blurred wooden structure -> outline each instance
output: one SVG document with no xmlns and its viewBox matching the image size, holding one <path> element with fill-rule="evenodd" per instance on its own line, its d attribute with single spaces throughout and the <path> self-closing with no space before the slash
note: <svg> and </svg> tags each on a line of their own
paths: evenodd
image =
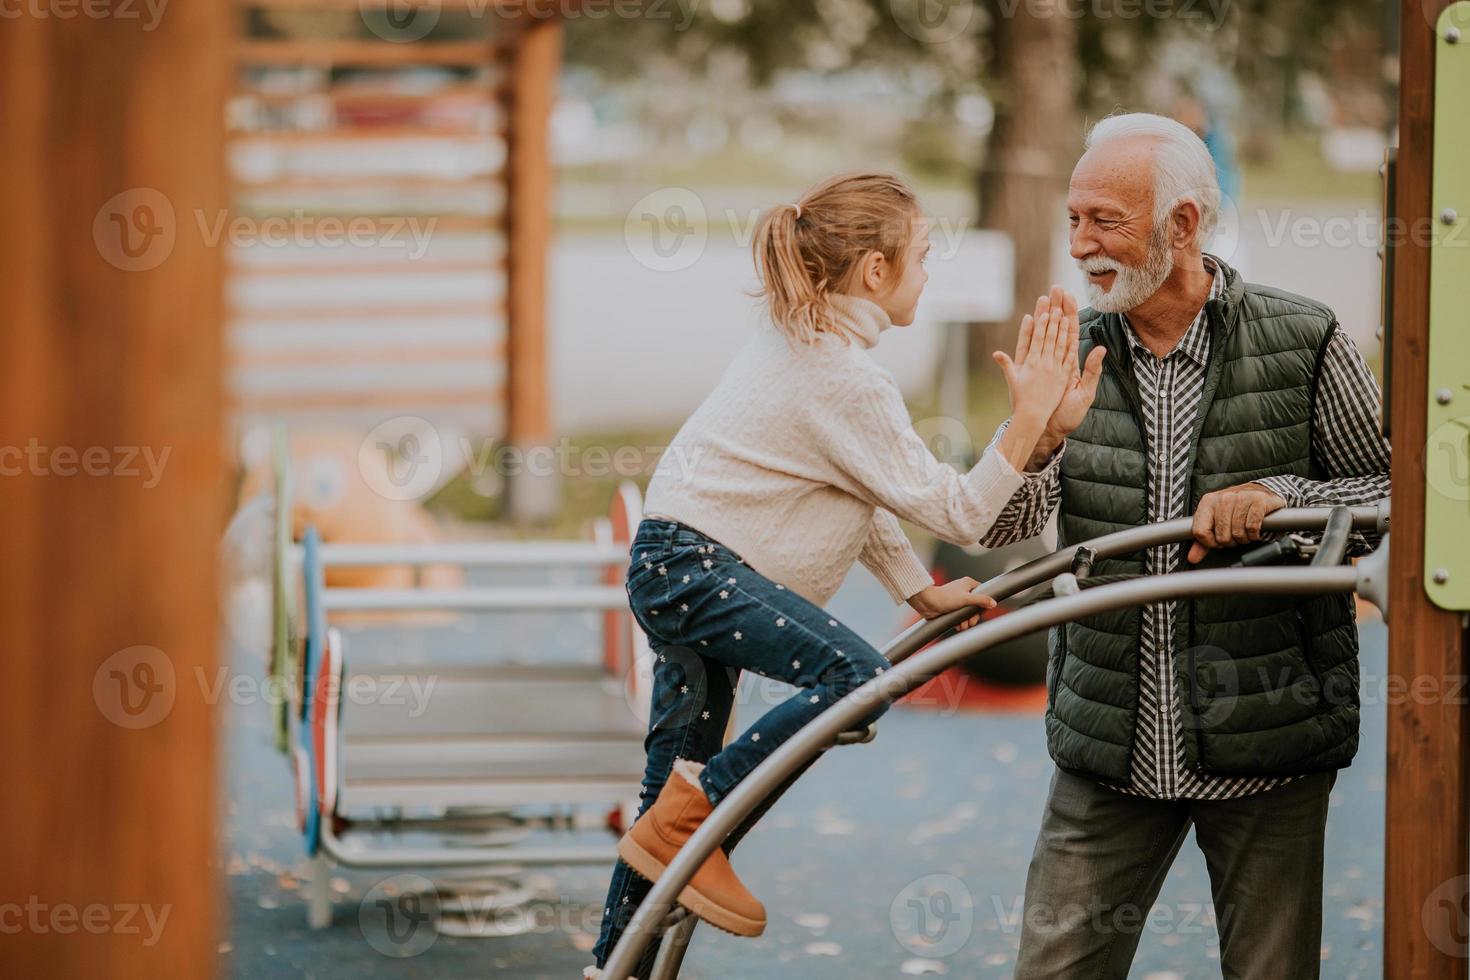
<svg viewBox="0 0 1470 980">
<path fill-rule="evenodd" d="M 1389 673 L 1410 695 L 1389 701 L 1384 916 L 1384 976 L 1390 980 L 1425 978 L 1463 980 L 1467 975 L 1467 904 L 1470 894 L 1470 713 L 1463 687 L 1468 672 L 1463 616 L 1433 606 L 1424 592 L 1424 449 L 1427 439 L 1427 348 L 1430 252 L 1423 244 L 1423 230 L 1435 227 L 1431 196 L 1436 44 L 1434 26 L 1447 0 L 1403 0 L 1401 7 L 1399 142 L 1394 193 L 1400 234 L 1407 242 L 1390 250 L 1394 279 L 1388 409 L 1392 418 L 1393 466 Z"/>
<path fill-rule="evenodd" d="M 0 620 L 4 623 L 5 678 L 0 690 L 0 776 L 7 798 L 0 810 L 0 861 L 5 885 L 0 977 L 206 978 L 218 963 L 217 719 L 224 706 L 199 680 L 217 678 L 216 568 L 227 505 L 221 452 L 221 255 L 192 230 L 194 217 L 226 207 L 222 152 L 229 26 L 226 7 L 204 3 L 171 5 L 153 24 L 120 8 L 14 10 L 0 31 L 0 173 L 0 262 L 5 267 L 6 323 L 0 334 L 0 541 Z"/>
<path fill-rule="evenodd" d="M 545 297 L 551 202 L 549 124 L 560 60 L 561 23 L 551 4 L 460 0 L 426 3 L 367 0 L 237 0 L 236 88 L 231 105 L 230 161 L 240 233 L 230 249 L 228 347 L 232 413 L 237 427 L 271 421 L 306 427 L 343 426 L 363 435 L 384 418 L 419 415 L 444 431 L 531 445 L 549 442 Z M 291 237 L 283 244 L 271 238 L 273 229 Z"/>
</svg>

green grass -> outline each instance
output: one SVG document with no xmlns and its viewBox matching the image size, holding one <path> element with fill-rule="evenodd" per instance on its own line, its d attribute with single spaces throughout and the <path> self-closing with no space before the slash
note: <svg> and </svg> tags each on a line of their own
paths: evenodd
<svg viewBox="0 0 1470 980">
<path fill-rule="evenodd" d="M 1360 200 L 1377 201 L 1381 195 L 1380 180 L 1375 172 L 1340 172 L 1327 164 L 1321 153 L 1319 132 L 1297 131 L 1284 135 L 1270 159 L 1256 163 L 1245 162 L 1242 174 L 1242 195 L 1253 200 L 1298 200 L 1305 198 L 1320 200 Z"/>
<path fill-rule="evenodd" d="M 467 471 L 453 479 L 427 502 L 427 507 L 436 517 L 454 522 L 495 525 L 509 537 L 586 538 L 590 522 L 607 514 L 616 489 L 626 479 L 632 479 L 643 492 L 657 462 L 659 450 L 673 438 L 674 427 L 642 431 L 592 434 L 567 439 L 569 470 L 561 481 L 561 507 L 550 522 L 507 521 L 503 495 L 504 481 L 495 473 L 479 476 Z M 639 451 L 635 468 L 604 465 L 585 458 L 586 451 L 595 447 L 615 454 L 620 447 L 636 447 Z"/>
</svg>

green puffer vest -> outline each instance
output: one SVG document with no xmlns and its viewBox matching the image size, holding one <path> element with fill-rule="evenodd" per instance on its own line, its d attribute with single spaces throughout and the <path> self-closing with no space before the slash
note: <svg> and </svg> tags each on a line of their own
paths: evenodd
<svg viewBox="0 0 1470 980">
<path fill-rule="evenodd" d="M 1315 597 L 1256 595 L 1181 600 L 1177 605 L 1173 641 L 1173 676 L 1184 734 L 1185 765 L 1205 774 L 1253 776 L 1294 774 L 1345 767 L 1357 751 L 1359 722 L 1357 639 L 1353 602 L 1347 593 Z M 1337 325 L 1331 310 L 1301 296 L 1242 282 L 1235 271 L 1221 263 L 1227 282 L 1222 296 L 1206 305 L 1211 348 L 1200 406 L 1192 434 L 1188 514 L 1205 493 L 1280 473 L 1322 479 L 1309 430 L 1323 351 Z M 1050 753 L 1061 769 L 1114 782 L 1127 783 L 1138 719 L 1141 607 L 1090 616 L 1051 631 L 1046 726 Z M 1062 546 L 1147 523 L 1144 421 L 1122 317 L 1088 310 L 1083 314 L 1081 358 L 1099 342 L 1108 349 L 1096 399 L 1081 426 L 1069 437 L 1061 465 L 1059 541 Z M 1091 575 L 1145 572 L 1143 551 L 1098 561 Z M 1209 565 L 1234 562 L 1241 548 L 1212 555 Z M 1178 567 L 1188 570 L 1183 544 Z"/>
</svg>

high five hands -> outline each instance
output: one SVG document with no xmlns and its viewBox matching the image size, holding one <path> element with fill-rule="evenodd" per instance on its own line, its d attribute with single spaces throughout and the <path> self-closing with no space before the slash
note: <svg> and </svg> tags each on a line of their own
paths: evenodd
<svg viewBox="0 0 1470 980">
<path fill-rule="evenodd" d="M 1037 418 L 1042 421 L 1042 433 L 1027 463 L 1027 469 L 1037 469 L 1055 449 L 1082 422 L 1095 397 L 1106 350 L 1098 345 L 1090 352 L 1085 365 L 1079 366 L 1077 347 L 1080 332 L 1077 301 L 1074 296 L 1055 284 L 1048 294 L 1038 298 L 1034 312 L 1023 317 L 1014 358 L 998 350 L 992 355 L 1004 374 L 1010 393 L 1014 420 Z"/>
</svg>

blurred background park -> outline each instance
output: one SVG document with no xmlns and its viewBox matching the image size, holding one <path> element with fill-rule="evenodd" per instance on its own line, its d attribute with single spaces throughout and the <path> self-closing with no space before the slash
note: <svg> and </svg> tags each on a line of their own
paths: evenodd
<svg viewBox="0 0 1470 980">
<path fill-rule="evenodd" d="M 1397 140 L 1399 9 L 1379 0 L 238 0 L 221 7 L 30 0 L 5 12 L 0 60 L 26 97 L 6 100 L 0 156 L 18 163 L 6 213 L 18 282 L 13 376 L 0 412 L 30 464 L 4 596 L 35 613 L 3 723 L 23 777 L 76 796 L 27 807 L 4 859 L 24 887 L 88 901 L 101 880 L 127 899 L 167 897 L 155 960 L 41 929 L 25 952 L 32 964 L 113 962 L 120 976 L 573 978 L 590 960 L 617 831 L 626 826 L 641 769 L 648 661 L 620 582 L 640 497 L 666 445 L 758 322 L 749 243 L 758 214 L 838 170 L 889 169 L 913 181 L 933 222 L 930 282 L 913 327 L 888 332 L 874 354 L 899 382 L 919 430 L 943 459 L 965 467 L 1008 412 L 992 350 L 1013 345 L 1019 313 L 1053 282 L 1081 286 L 1066 247 L 1065 185 L 1089 124 L 1116 110 L 1169 113 L 1199 131 L 1214 154 L 1227 207 L 1211 250 L 1254 279 L 1325 301 L 1378 370 L 1383 152 Z M 1048 780 L 1039 637 L 938 679 L 884 719 L 876 742 L 833 752 L 773 808 L 736 860 L 772 910 L 769 932 L 753 942 L 701 929 L 685 965 L 685 977 L 1009 976 L 1015 961 L 1024 876 Z M 1322 973 L 1338 979 L 1381 975 L 1386 637 L 1372 611 L 1363 613 L 1364 747 L 1331 799 Z M 1203 859 L 1187 847 L 1145 925 L 1135 976 L 1155 980 L 1218 976 L 1218 939 Z M 829 608 L 878 646 L 910 621 L 858 567 Z M 987 575 L 1048 549 L 1043 541 L 998 554 L 940 545 L 909 528 L 938 575 Z M 148 463 L 143 481 L 55 481 L 86 443 Z M 92 822 L 60 860 L 35 845 L 62 809 Z M 790 691 L 745 680 L 737 725 Z M 197 872 L 213 854 L 224 885 L 219 915 Z"/>
<path fill-rule="evenodd" d="M 265 540 L 272 471 L 290 465 L 292 536 L 314 524 L 328 543 L 588 540 L 623 482 L 644 486 L 672 434 L 713 385 L 757 318 L 748 243 L 759 213 L 836 170 L 890 169 L 914 181 L 935 224 L 930 286 L 914 327 L 889 333 L 875 355 L 895 374 L 931 447 L 958 466 L 970 460 L 1008 410 L 990 351 L 1013 343 L 1018 312 L 1054 282 L 1081 286 L 1066 249 L 1065 184 L 1088 124 L 1116 110 L 1166 112 L 1199 131 L 1216 159 L 1227 210 L 1211 250 L 1256 279 L 1328 302 L 1373 365 L 1379 366 L 1380 162 L 1395 133 L 1397 9 L 1376 0 L 673 0 L 537 3 L 253 0 L 242 5 L 227 158 L 233 191 L 228 220 L 198 227 L 226 235 L 228 417 L 241 480 L 228 577 L 232 665 L 257 676 L 270 633 Z M 691 977 L 1007 975 L 1014 962 L 1021 886 L 1050 767 L 1042 742 L 1037 647 L 1024 645 L 1001 676 L 960 676 L 980 690 L 938 698 L 942 710 L 894 712 L 877 744 L 841 753 L 796 787 L 741 853 L 749 875 L 769 886 L 773 928 L 755 943 L 704 930 L 685 970 Z M 345 870 L 302 857 L 299 794 L 274 752 L 271 715 L 256 696 L 230 711 L 227 820 L 228 932 L 218 948 L 222 969 L 237 976 L 574 976 L 589 959 L 607 868 L 499 868 L 493 878 Z M 1381 955 L 1382 705 L 1366 699 L 1366 749 L 1333 794 L 1324 975 L 1375 977 Z M 424 670 L 486 656 L 514 664 L 575 661 L 599 627 L 597 614 L 467 614 L 455 628 L 413 635 L 360 622 L 341 624 L 355 669 L 411 662 Z M 1151 980 L 1218 975 L 1218 943 L 1203 862 L 1187 848 L 1147 928 L 1135 975 Z M 856 568 L 831 609 L 880 645 L 906 623 L 869 575 Z M 404 946 L 374 903 L 416 888 L 440 897 L 435 931 Z M 935 935 L 911 916 L 914 895 L 955 914 Z M 312 882 L 333 901 L 326 929 L 308 929 L 305 910 Z M 1383 673 L 1383 629 L 1364 629 L 1366 675 Z M 739 723 L 784 692 L 748 690 Z M 550 571 L 545 585 L 570 588 L 583 580 Z M 577 825 L 578 840 L 606 839 L 605 830 Z M 923 553 L 943 565 L 934 542 L 915 535 Z M 290 464 L 272 455 L 284 431 Z"/>
<path fill-rule="evenodd" d="M 275 423 L 365 431 L 388 415 L 425 418 L 443 440 L 444 461 L 427 505 L 443 519 L 514 519 L 503 466 L 484 466 L 484 450 L 502 442 L 569 440 L 574 445 L 661 446 L 710 387 L 754 318 L 749 241 L 758 213 L 836 170 L 891 169 L 915 181 L 936 224 L 932 281 L 915 328 L 889 335 L 880 351 L 920 417 L 958 415 L 981 442 L 1006 411 L 990 352 L 1014 337 L 1014 313 L 1055 281 L 1080 285 L 1066 251 L 1061 195 L 1088 123 L 1119 109 L 1168 112 L 1199 130 L 1215 155 L 1228 208 L 1212 249 L 1253 277 L 1327 301 L 1369 357 L 1376 357 L 1380 162 L 1394 129 L 1396 10 L 1380 2 L 1266 4 L 1213 0 L 834 0 L 782 3 L 736 0 L 543 4 L 536 16 L 556 23 L 555 50 L 528 54 L 516 46 L 517 12 L 538 4 L 273 2 L 250 7 L 231 122 L 236 217 L 261 222 L 370 219 L 378 230 L 369 248 L 260 248 L 261 228 L 232 251 L 230 350 L 238 432 L 249 450 L 251 433 Z M 582 473 L 519 511 L 569 532 L 601 509 L 621 473 Z M 530 309 L 520 328 L 541 336 L 530 359 L 516 345 L 510 265 L 540 263 L 545 250 L 544 310 Z M 505 91 L 534 86 L 547 146 L 518 167 Z M 518 199 L 545 194 L 552 219 L 544 234 L 507 241 L 504 230 Z"/>
</svg>

